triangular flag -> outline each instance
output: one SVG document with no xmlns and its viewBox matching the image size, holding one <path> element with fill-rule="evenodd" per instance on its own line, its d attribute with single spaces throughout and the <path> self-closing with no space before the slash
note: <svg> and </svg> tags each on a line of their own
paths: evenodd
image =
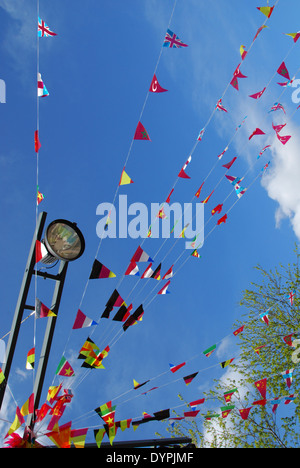
<svg viewBox="0 0 300 468">
<path fill-rule="evenodd" d="M 238 157 L 234 157 L 230 162 L 222 166 L 223 167 L 227 169 L 230 169 L 232 165 L 233 165 L 237 158 Z"/>
<path fill-rule="evenodd" d="M 266 89 L 265 87 L 263 90 L 252 95 L 250 95 L 248 96 L 254 99 L 258 99 L 262 96 Z"/>
<path fill-rule="evenodd" d="M 204 353 L 206 357 L 208 357 L 213 353 L 216 348 L 216 344 L 214 344 L 214 345 L 210 347 L 204 351 L 203 350 L 203 355 Z"/>
<path fill-rule="evenodd" d="M 74 371 L 72 367 L 67 360 L 63 357 L 62 358 L 56 370 L 56 375 L 60 375 L 65 377 L 69 377 L 74 375 Z"/>
<path fill-rule="evenodd" d="M 15 418 L 7 433 L 4 438 L 8 437 L 11 434 L 17 430 L 21 425 L 25 423 L 25 421 L 23 415 L 22 415 L 19 407 L 17 405 Z"/>
<path fill-rule="evenodd" d="M 135 390 L 143 386 L 149 382 L 149 380 L 146 381 L 140 384 L 134 379 L 133 380 L 134 388 Z"/>
<path fill-rule="evenodd" d="M 196 376 L 197 376 L 198 372 L 196 372 L 194 373 L 184 377 L 183 378 L 187 386 L 188 385 L 189 385 Z"/>
<path fill-rule="evenodd" d="M 163 279 L 168 279 L 172 277 L 173 275 L 173 264 L 165 274 L 162 279 L 165 280 Z"/>
<path fill-rule="evenodd" d="M 228 216 L 227 218 L 227 214 L 226 214 L 217 221 L 217 225 L 219 225 L 223 223 L 226 223 Z"/>
<path fill-rule="evenodd" d="M 292 33 L 286 34 L 284 35 L 290 36 L 292 37 L 294 42 L 296 43 L 298 40 L 300 36 L 300 32 L 296 32 L 298 33 Z"/>
<path fill-rule="evenodd" d="M 220 363 L 221 367 L 224 368 L 231 364 L 231 362 L 235 359 L 233 358 L 228 360 L 227 360 Z"/>
<path fill-rule="evenodd" d="M 168 91 L 168 90 L 161 87 L 159 83 L 155 74 L 154 74 L 149 90 L 151 92 L 155 93 L 159 93 Z"/>
<path fill-rule="evenodd" d="M 163 45 L 163 47 L 176 48 L 188 47 L 188 45 L 182 42 L 177 35 L 173 33 L 170 29 L 167 29 Z"/>
<path fill-rule="evenodd" d="M 283 372 L 281 372 L 281 373 L 286 381 L 288 387 L 289 389 L 292 383 L 292 377 L 294 369 L 289 369 Z"/>
<path fill-rule="evenodd" d="M 252 407 L 248 407 L 250 408 L 240 409 L 239 410 L 240 414 L 243 420 L 247 420 L 249 415 L 249 413 Z"/>
<path fill-rule="evenodd" d="M 265 400 L 266 396 L 266 393 L 267 379 L 265 378 L 262 379 L 254 383 L 256 387 L 259 391 L 263 399 L 264 398 Z"/>
<path fill-rule="evenodd" d="M 211 212 L 212 215 L 216 214 L 216 213 L 220 214 L 222 210 L 223 204 L 218 204 Z"/>
<path fill-rule="evenodd" d="M 275 5 L 271 7 L 257 7 L 258 10 L 262 13 L 268 18 L 270 18 L 271 15 L 274 9 Z"/>
<path fill-rule="evenodd" d="M 288 80 L 290 80 L 290 76 L 286 66 L 284 61 L 283 63 L 282 61 L 282 63 L 279 67 L 277 71 L 278 74 L 282 76 Z"/>
<path fill-rule="evenodd" d="M 125 171 L 125 168 L 124 168 L 121 175 L 119 183 L 119 186 L 124 185 L 130 184 L 134 182 L 133 181 L 128 175 Z"/>
<path fill-rule="evenodd" d="M 109 278 L 113 278 L 117 276 L 110 270 L 101 263 L 96 259 L 95 259 L 93 264 L 89 279 L 96 279 Z"/>
<path fill-rule="evenodd" d="M 70 437 L 72 443 L 74 444 L 75 448 L 84 448 L 85 444 L 86 435 L 87 435 L 88 428 L 85 428 L 81 429 L 77 429 L 71 430 Z"/>
<path fill-rule="evenodd" d="M 37 298 L 36 297 L 35 308 L 35 314 L 37 318 L 52 317 L 56 317 L 56 314 L 46 306 Z"/>
<path fill-rule="evenodd" d="M 39 17 L 38 18 L 38 37 L 43 37 L 56 36 L 57 34 L 50 30 L 47 24 Z"/>
<path fill-rule="evenodd" d="M 27 370 L 31 370 L 34 369 L 35 359 L 35 349 L 34 347 L 30 349 L 27 355 L 26 364 L 26 368 Z"/>
<path fill-rule="evenodd" d="M 178 175 L 178 177 L 183 178 L 185 178 L 190 179 L 190 178 L 185 172 L 185 170 L 187 166 L 191 161 L 191 156 L 189 156 L 189 157 L 184 165 L 180 171 Z"/>
<path fill-rule="evenodd" d="M 276 135 L 279 141 L 284 145 L 290 140 L 291 136 L 287 135 L 288 136 L 280 136 L 277 132 Z"/>
<path fill-rule="evenodd" d="M 161 278 L 161 274 L 160 276 L 161 270 L 161 263 L 160 263 L 157 268 L 156 268 L 151 276 L 151 278 L 153 278 L 157 280 L 160 280 Z"/>
<path fill-rule="evenodd" d="M 32 393 L 28 399 L 23 405 L 21 408 L 20 413 L 23 415 L 21 416 L 26 416 L 30 414 L 33 414 L 34 410 L 34 393 Z"/>
<path fill-rule="evenodd" d="M 88 327 L 95 325 L 97 325 L 97 322 L 89 318 L 79 309 L 78 309 L 77 313 L 72 329 L 78 329 Z"/>
<path fill-rule="evenodd" d="M 141 277 L 142 279 L 147 278 L 151 278 L 151 277 L 154 272 L 152 268 L 151 269 L 152 264 L 151 262 L 144 272 Z"/>
<path fill-rule="evenodd" d="M 170 292 L 167 289 L 170 284 L 170 279 L 157 294 L 162 295 L 167 294 Z"/>
<path fill-rule="evenodd" d="M 200 187 L 195 194 L 195 197 L 199 198 L 202 188 L 204 184 L 204 182 L 203 182 Z"/>
<path fill-rule="evenodd" d="M 187 364 L 184 362 L 178 365 L 169 364 L 170 368 L 170 370 L 173 374 L 174 373 L 184 366 L 185 365 Z"/>
<path fill-rule="evenodd" d="M 134 140 L 150 140 L 150 138 L 146 130 L 140 121 L 139 120 L 134 136 Z"/>
<path fill-rule="evenodd" d="M 49 93 L 47 89 L 42 80 L 41 75 L 42 74 L 38 73 L 38 81 L 37 85 L 38 91 L 38 97 L 45 97 L 49 95 Z"/>
<path fill-rule="evenodd" d="M 149 255 L 139 246 L 131 259 L 131 262 L 153 262 L 153 261 Z"/>
<path fill-rule="evenodd" d="M 265 135 L 265 134 L 261 129 L 257 128 L 256 128 L 250 136 L 249 139 L 250 140 L 254 137 L 252 136 L 259 135 Z"/>
<path fill-rule="evenodd" d="M 36 240 L 35 251 L 35 255 L 36 263 L 37 263 L 48 254 L 48 252 L 44 244 L 38 240 Z"/>
<path fill-rule="evenodd" d="M 125 273 L 125 275 L 132 275 L 139 276 L 139 269 L 136 263 L 131 261 Z"/>
<path fill-rule="evenodd" d="M 246 46 L 242 45 L 240 47 L 240 53 L 242 60 L 244 60 L 247 54 L 247 50 L 246 52 L 245 47 Z"/>
</svg>

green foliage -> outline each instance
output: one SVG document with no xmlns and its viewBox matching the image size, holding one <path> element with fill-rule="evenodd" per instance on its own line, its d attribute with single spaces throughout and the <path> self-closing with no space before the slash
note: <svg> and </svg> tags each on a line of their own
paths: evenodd
<svg viewBox="0 0 300 468">
<path fill-rule="evenodd" d="M 219 417 L 214 417 L 209 421 L 205 419 L 207 415 L 202 409 L 194 421 L 177 421 L 167 428 L 172 436 L 190 436 L 197 447 L 224 448 L 299 448 L 300 444 L 299 424 L 300 420 L 300 407 L 298 398 L 287 407 L 282 400 L 276 410 L 272 411 L 273 404 L 268 401 L 265 405 L 252 403 L 261 399 L 253 383 L 267 377 L 267 400 L 274 398 L 298 393 L 300 385 L 300 377 L 297 372 L 299 364 L 293 358 L 294 347 L 288 345 L 284 339 L 289 334 L 294 341 L 300 333 L 299 286 L 300 281 L 299 262 L 300 257 L 297 247 L 295 251 L 296 262 L 285 266 L 281 265 L 273 271 L 267 271 L 260 265 L 256 267 L 261 277 L 260 284 L 251 283 L 251 289 L 244 291 L 240 305 L 244 312 L 241 320 L 234 324 L 234 330 L 244 325 L 244 331 L 238 335 L 240 350 L 240 357 L 235 365 L 231 365 L 235 378 L 227 379 L 226 384 L 219 381 L 215 382 L 215 387 L 204 395 L 206 400 L 215 400 L 221 406 L 225 405 L 223 394 L 236 386 L 238 390 L 232 397 L 230 403 L 236 407 L 224 418 L 219 410 Z M 288 369 L 294 369 L 292 386 L 289 390 L 281 373 Z M 252 407 L 247 420 L 242 420 L 239 409 Z M 260 317 L 261 313 L 268 311 L 269 326 Z M 296 290 L 293 306 L 289 299 L 289 292 Z M 254 350 L 262 345 L 258 353 Z"/>
</svg>

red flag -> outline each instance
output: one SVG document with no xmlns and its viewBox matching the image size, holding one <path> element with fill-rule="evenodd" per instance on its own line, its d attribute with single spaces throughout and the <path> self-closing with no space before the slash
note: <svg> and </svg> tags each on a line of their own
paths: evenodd
<svg viewBox="0 0 300 468">
<path fill-rule="evenodd" d="M 154 74 L 149 90 L 151 92 L 155 93 L 159 93 L 169 91 L 166 89 L 162 88 L 158 82 L 156 75 Z"/>
<path fill-rule="evenodd" d="M 262 95 L 266 89 L 265 87 L 263 90 L 254 94 L 249 96 L 250 97 L 254 99 L 259 99 Z"/>
<path fill-rule="evenodd" d="M 247 420 L 249 413 L 252 407 L 248 407 L 250 408 L 240 409 L 239 410 L 240 414 L 243 420 Z"/>
<path fill-rule="evenodd" d="M 222 210 L 223 204 L 221 204 L 217 205 L 212 211 L 211 214 L 214 215 L 216 213 L 220 214 L 220 213 Z"/>
<path fill-rule="evenodd" d="M 234 157 L 230 162 L 222 166 L 223 167 L 229 169 L 230 169 L 234 162 L 236 161 L 237 157 Z"/>
<path fill-rule="evenodd" d="M 261 129 L 257 128 L 256 128 L 251 135 L 250 134 L 249 140 L 251 140 L 253 136 L 258 135 L 265 135 L 265 134 Z"/>
<path fill-rule="evenodd" d="M 278 67 L 277 73 L 287 79 L 290 80 L 289 72 L 288 71 L 284 62 L 282 62 L 282 63 L 279 68 Z"/>
<path fill-rule="evenodd" d="M 198 199 L 199 198 L 202 188 L 204 184 L 204 182 L 203 182 L 200 187 L 197 191 L 195 195 Z"/>
<path fill-rule="evenodd" d="M 138 124 L 135 132 L 134 139 L 137 140 L 149 140 L 150 142 L 150 138 L 145 128 L 144 127 L 141 122 L 138 122 Z"/>
<path fill-rule="evenodd" d="M 223 217 L 218 220 L 217 225 L 219 225 L 223 223 L 226 223 L 227 218 L 227 214 L 226 213 Z"/>
<path fill-rule="evenodd" d="M 255 382 L 255 385 L 257 389 L 258 389 L 263 399 L 267 398 L 266 397 L 266 393 L 267 379 L 265 378 Z"/>
<path fill-rule="evenodd" d="M 36 130 L 34 135 L 35 147 L 35 152 L 38 153 L 40 148 L 41 148 L 41 144 L 40 143 L 38 134 L 38 130 Z"/>
<path fill-rule="evenodd" d="M 288 136 L 281 136 L 277 133 L 279 132 L 276 133 L 277 137 L 282 144 L 284 145 L 290 140 L 291 136 L 287 135 Z"/>
</svg>

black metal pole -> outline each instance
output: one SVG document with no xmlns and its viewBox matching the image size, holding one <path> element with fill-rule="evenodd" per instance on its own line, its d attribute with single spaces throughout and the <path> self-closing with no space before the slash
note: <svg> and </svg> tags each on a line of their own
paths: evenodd
<svg viewBox="0 0 300 468">
<path fill-rule="evenodd" d="M 59 267 L 58 273 L 56 277 L 56 282 L 52 300 L 51 310 L 57 315 L 46 319 L 48 320 L 46 328 L 38 366 L 36 374 L 33 392 L 34 394 L 34 410 L 38 409 L 43 385 L 48 362 L 58 313 L 63 289 L 68 266 L 68 262 L 61 261 Z M 30 415 L 28 418 L 27 425 L 31 425 L 34 420 L 34 416 Z"/>
<path fill-rule="evenodd" d="M 29 254 L 21 286 L 12 324 L 6 349 L 5 361 L 2 368 L 5 378 L 0 388 L 0 410 L 2 405 L 11 367 L 16 345 L 26 303 L 28 293 L 36 260 L 35 257 L 35 252 L 36 240 L 41 240 L 41 238 L 47 215 L 45 212 L 41 212 L 38 219 Z"/>
</svg>

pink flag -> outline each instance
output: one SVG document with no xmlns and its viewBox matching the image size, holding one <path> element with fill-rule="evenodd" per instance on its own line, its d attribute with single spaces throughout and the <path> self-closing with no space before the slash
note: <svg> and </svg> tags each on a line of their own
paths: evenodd
<svg viewBox="0 0 300 468">
<path fill-rule="evenodd" d="M 169 91 L 166 89 L 162 88 L 158 82 L 156 75 L 154 74 L 149 90 L 151 92 L 155 93 L 159 93 Z"/>
<path fill-rule="evenodd" d="M 259 99 L 262 95 L 266 89 L 265 87 L 263 90 L 259 92 L 249 96 L 250 97 L 254 99 Z"/>
<path fill-rule="evenodd" d="M 250 136 L 249 139 L 250 140 L 254 137 L 252 136 L 259 135 L 265 135 L 265 134 L 261 129 L 257 128 L 256 128 Z"/>
</svg>

